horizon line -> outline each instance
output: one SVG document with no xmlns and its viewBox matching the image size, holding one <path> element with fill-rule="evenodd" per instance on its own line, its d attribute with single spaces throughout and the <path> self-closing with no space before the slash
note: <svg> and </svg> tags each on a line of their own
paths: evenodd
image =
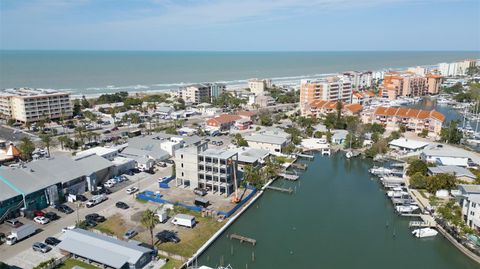
<svg viewBox="0 0 480 269">
<path fill-rule="evenodd" d="M 252 53 L 285 52 L 328 52 L 476 52 L 480 53 L 480 48 L 477 50 L 462 50 L 464 49 L 456 50 L 426 50 L 422 49 L 414 50 L 416 49 L 408 50 L 376 50 L 372 49 L 362 50 L 172 50 L 164 49 L 166 50 L 149 49 L 145 50 L 137 49 L 9 49 L 11 48 L 5 49 L 0 48 L 0 52 L 30 52 L 34 51 L 43 52 L 106 52 L 220 52 L 235 53 L 233 52 L 242 53 Z"/>
</svg>

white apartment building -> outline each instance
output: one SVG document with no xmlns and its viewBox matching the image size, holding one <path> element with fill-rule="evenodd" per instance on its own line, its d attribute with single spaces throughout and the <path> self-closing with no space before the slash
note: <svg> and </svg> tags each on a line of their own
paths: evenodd
<svg viewBox="0 0 480 269">
<path fill-rule="evenodd" d="M 463 220 L 468 226 L 480 232 L 480 185 L 462 185 L 462 184 L 457 186 L 461 194 L 461 198 L 459 202 L 462 208 L 462 212 Z"/>
<path fill-rule="evenodd" d="M 352 83 L 352 87 L 356 89 L 366 88 L 371 87 L 373 79 L 373 76 L 371 71 L 363 72 L 354 71 L 351 71 L 343 73 L 343 76 L 344 80 L 350 81 Z"/>
<path fill-rule="evenodd" d="M 248 81 L 248 87 L 253 94 L 258 95 L 262 95 L 265 91 L 266 89 L 271 88 L 272 84 L 272 80 L 268 79 L 252 79 Z"/>
<path fill-rule="evenodd" d="M 226 91 L 226 85 L 222 83 L 205 83 L 201 84 L 195 84 L 187 86 L 181 89 L 180 96 L 185 102 L 190 103 L 197 104 L 205 102 L 212 102 L 216 98 Z"/>
<path fill-rule="evenodd" d="M 463 76 L 467 75 L 467 71 L 469 67 L 475 67 L 476 65 L 476 61 L 474 60 L 465 60 L 463 61 L 456 62 L 450 63 L 440 63 L 438 66 L 439 72 L 444 76 Z"/>
<path fill-rule="evenodd" d="M 207 149 L 207 142 L 196 146 L 191 146 L 180 149 L 175 153 L 176 181 L 176 185 L 192 189 L 197 188 L 202 188 L 211 193 L 219 193 L 227 196 L 234 192 L 234 181 L 238 168 L 238 152 L 220 149 Z"/>
<path fill-rule="evenodd" d="M 16 88 L 14 89 L 7 89 L 0 92 L 0 112 L 4 118 L 10 118 L 23 123 L 32 122 L 44 119 L 55 119 L 71 117 L 73 113 L 72 106 L 70 99 L 70 93 L 44 89 L 20 88 Z"/>
</svg>

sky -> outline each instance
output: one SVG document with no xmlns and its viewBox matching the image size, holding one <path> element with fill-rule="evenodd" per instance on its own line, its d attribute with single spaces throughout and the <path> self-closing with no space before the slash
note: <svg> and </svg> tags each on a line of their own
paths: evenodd
<svg viewBox="0 0 480 269">
<path fill-rule="evenodd" d="M 480 50 L 480 0 L 475 0 L 0 0 L 0 49 L 127 50 L 259 51 L 315 51 L 370 50 Z"/>
</svg>

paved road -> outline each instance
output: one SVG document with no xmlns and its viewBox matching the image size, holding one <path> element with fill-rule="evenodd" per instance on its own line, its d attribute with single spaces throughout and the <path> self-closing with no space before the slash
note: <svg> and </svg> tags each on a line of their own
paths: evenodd
<svg viewBox="0 0 480 269">
<path fill-rule="evenodd" d="M 109 195 L 109 199 L 102 203 L 91 208 L 80 208 L 80 210 L 75 209 L 74 213 L 67 215 L 59 212 L 61 218 L 46 225 L 36 224 L 42 230 L 35 235 L 20 242 L 12 246 L 8 246 L 7 244 L 0 245 L 0 260 L 10 262 L 14 265 L 24 268 L 31 268 L 31 263 L 33 262 L 15 258 L 18 254 L 22 257 L 29 257 L 28 253 L 33 253 L 31 260 L 38 255 L 31 250 L 31 247 L 34 242 L 43 242 L 46 237 L 53 236 L 58 237 L 61 232 L 62 228 L 75 224 L 77 217 L 81 220 L 84 219 L 84 216 L 91 213 L 98 213 L 108 218 L 116 210 L 111 210 L 117 201 L 122 201 L 132 204 L 135 196 L 126 194 L 125 189 L 131 186 L 140 186 L 141 190 L 149 187 L 156 183 L 158 178 L 171 175 L 171 166 L 160 168 L 154 175 L 141 173 L 147 176 L 135 181 L 132 176 L 130 181 L 120 189 Z M 50 256 L 56 254 L 53 251 L 52 254 L 43 255 L 47 261 Z M 141 175 L 142 174 L 138 174 L 133 177 Z M 57 212 L 56 210 L 51 210 Z"/>
</svg>

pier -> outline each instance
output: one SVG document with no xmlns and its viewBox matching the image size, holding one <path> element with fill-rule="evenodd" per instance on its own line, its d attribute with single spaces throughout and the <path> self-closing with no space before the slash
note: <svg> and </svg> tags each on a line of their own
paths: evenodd
<svg viewBox="0 0 480 269">
<path fill-rule="evenodd" d="M 293 191 L 291 188 L 286 189 L 288 188 L 283 188 L 271 186 L 266 186 L 265 189 L 275 190 L 276 191 L 288 193 L 290 194 L 294 192 Z"/>
<path fill-rule="evenodd" d="M 241 243 L 246 242 L 251 243 L 254 247 L 256 244 L 256 240 L 254 239 L 239 235 L 235 234 L 232 234 L 228 237 L 231 239 L 236 239 L 240 241 Z"/>
<path fill-rule="evenodd" d="M 298 163 L 294 163 L 290 165 L 293 166 L 291 167 L 302 170 L 306 170 L 307 169 L 307 165 L 305 164 Z"/>
<path fill-rule="evenodd" d="M 306 158 L 312 160 L 314 159 L 314 155 L 311 155 L 302 153 L 298 153 L 297 156 L 299 157 Z"/>
<path fill-rule="evenodd" d="M 299 176 L 297 175 L 284 173 L 280 173 L 277 175 L 287 180 L 294 181 L 298 180 Z"/>
</svg>

